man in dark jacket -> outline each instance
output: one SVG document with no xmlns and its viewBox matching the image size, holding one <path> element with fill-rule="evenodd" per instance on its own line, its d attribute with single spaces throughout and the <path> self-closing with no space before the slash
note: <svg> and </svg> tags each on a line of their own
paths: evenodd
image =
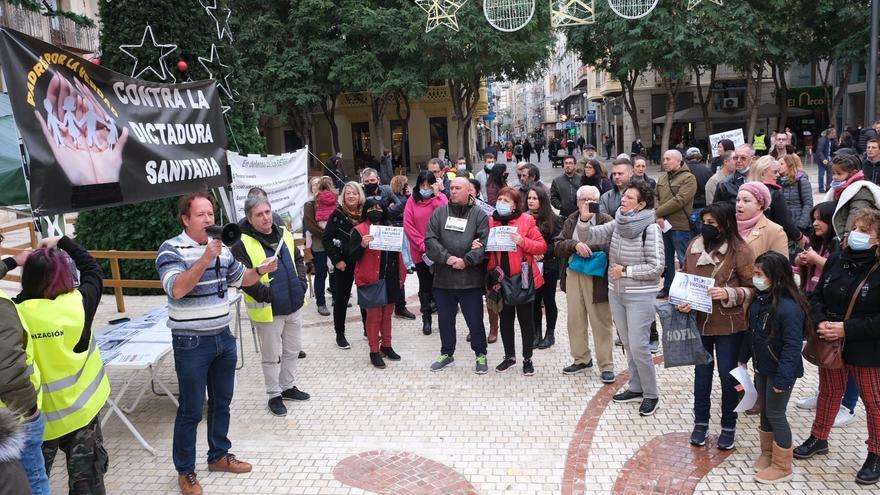
<svg viewBox="0 0 880 495">
<path fill-rule="evenodd" d="M 712 173 L 704 163 L 701 151 L 697 147 L 692 147 L 687 150 L 686 157 L 686 163 L 691 172 L 697 178 L 697 189 L 693 203 L 693 209 L 689 217 L 691 228 L 691 234 L 694 238 L 701 233 L 702 221 L 702 211 L 706 205 L 706 199 L 705 188 L 708 181 L 711 177 Z"/>
<path fill-rule="evenodd" d="M 307 401 L 310 396 L 294 386 L 294 374 L 298 357 L 302 347 L 302 314 L 300 310 L 305 304 L 307 281 L 305 267 L 302 256 L 293 243 L 293 236 L 283 228 L 273 224 L 271 205 L 265 196 L 251 195 L 245 200 L 245 214 L 248 222 L 242 227 L 242 240 L 231 248 L 233 256 L 249 268 L 260 266 L 275 259 L 279 268 L 271 276 L 264 274 L 258 283 L 243 288 L 246 295 L 248 313 L 260 337 L 263 375 L 268 396 L 268 409 L 275 416 L 285 416 L 288 412 L 283 400 Z"/>
<path fill-rule="evenodd" d="M 742 144 L 737 147 L 733 157 L 734 161 L 735 169 L 734 173 L 718 183 L 714 196 L 713 203 L 726 202 L 735 203 L 739 188 L 747 179 L 751 165 L 754 161 L 755 157 L 754 152 L 751 146 L 747 144 Z"/>
<path fill-rule="evenodd" d="M 483 318 L 483 295 L 485 283 L 485 247 L 488 236 L 488 215 L 475 205 L 470 196 L 476 193 L 468 179 L 459 177 L 452 180 L 449 205 L 436 209 L 430 218 L 425 238 L 426 253 L 434 269 L 433 292 L 437 304 L 438 322 L 441 339 L 441 352 L 439 357 L 431 366 L 431 371 L 441 371 L 454 362 L 453 356 L 456 345 L 455 315 L 459 307 L 469 330 L 472 350 L 476 353 L 475 373 L 483 374 L 488 371 L 486 356 L 487 350 L 487 339 Z"/>
<path fill-rule="evenodd" d="M 551 204 L 554 208 L 559 210 L 561 217 L 566 218 L 577 210 L 576 196 L 578 188 L 581 186 L 582 178 L 582 174 L 576 174 L 576 162 L 574 156 L 569 156 L 564 159 L 563 173 L 552 180 L 550 192 Z"/>
<path fill-rule="evenodd" d="M 831 180 L 831 173 L 830 169 L 832 157 L 832 142 L 836 137 L 836 132 L 833 128 L 823 131 L 818 141 L 814 155 L 816 163 L 818 167 L 818 172 L 819 192 L 824 194 L 830 186 Z"/>
<path fill-rule="evenodd" d="M 866 129 L 862 129 L 858 137 L 857 151 L 860 153 L 863 153 L 867 151 L 867 142 L 872 139 L 876 139 L 880 138 L 880 120 L 873 122 L 872 128 Z"/>
<path fill-rule="evenodd" d="M 866 151 L 862 169 L 866 180 L 872 181 L 876 184 L 880 185 L 880 138 L 874 138 L 876 139 L 871 139 L 866 142 Z"/>
</svg>

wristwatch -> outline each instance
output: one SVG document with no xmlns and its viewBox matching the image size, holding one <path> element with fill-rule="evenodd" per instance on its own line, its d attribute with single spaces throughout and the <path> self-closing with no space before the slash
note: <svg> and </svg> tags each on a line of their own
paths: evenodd
<svg viewBox="0 0 880 495">
<path fill-rule="evenodd" d="M 256 273 L 260 276 L 264 275 L 263 274 L 259 272 L 259 267 L 260 267 L 259 265 L 254 268 Z"/>
</svg>

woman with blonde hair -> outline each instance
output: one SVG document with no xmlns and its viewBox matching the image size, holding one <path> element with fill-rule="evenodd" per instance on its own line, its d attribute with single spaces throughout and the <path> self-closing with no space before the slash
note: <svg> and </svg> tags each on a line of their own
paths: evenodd
<svg viewBox="0 0 880 495">
<path fill-rule="evenodd" d="M 777 180 L 781 188 L 785 203 L 789 210 L 791 218 L 798 229 L 805 233 L 809 232 L 812 220 L 810 215 L 813 208 L 813 196 L 812 187 L 808 176 L 804 171 L 802 162 L 799 156 L 795 154 L 786 154 L 781 160 L 781 174 Z"/>
<path fill-rule="evenodd" d="M 747 182 L 760 182 L 766 187 L 770 194 L 771 202 L 766 205 L 764 213 L 768 220 L 782 227 L 789 242 L 794 243 L 802 247 L 807 244 L 808 240 L 796 225 L 788 208 L 782 190 L 782 186 L 777 182 L 782 172 L 782 163 L 768 154 L 758 159 L 752 167 Z M 791 248 L 788 256 L 793 257 L 794 253 Z"/>
</svg>

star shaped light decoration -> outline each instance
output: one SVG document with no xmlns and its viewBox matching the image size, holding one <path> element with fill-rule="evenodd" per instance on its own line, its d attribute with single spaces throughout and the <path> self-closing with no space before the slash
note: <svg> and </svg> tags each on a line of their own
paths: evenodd
<svg viewBox="0 0 880 495">
<path fill-rule="evenodd" d="M 689 0 L 688 7 L 686 9 L 691 10 L 701 3 L 702 3 L 703 0 Z M 723 6 L 723 0 L 707 0 L 719 6 Z"/>
<path fill-rule="evenodd" d="M 428 14 L 425 33 L 427 33 L 442 25 L 455 31 L 460 30 L 456 16 L 457 11 L 462 7 L 467 0 L 415 0 L 415 3 Z"/>
<path fill-rule="evenodd" d="M 199 0 L 202 6 L 210 17 L 215 21 L 218 40 L 222 40 L 224 37 L 228 37 L 229 42 L 233 42 L 232 32 L 229 24 L 229 20 L 231 16 L 231 10 L 226 7 L 219 8 L 216 0 L 212 0 L 212 4 L 209 5 L 201 0 Z M 225 10 L 225 16 L 221 13 Z M 221 27 L 221 19 L 224 21 Z M 219 18 L 218 17 L 218 11 L 220 11 Z"/>
<path fill-rule="evenodd" d="M 221 63 L 218 51 L 216 44 L 211 44 L 210 58 L 198 57 L 199 62 L 208 74 L 209 78 L 215 80 L 219 89 L 224 93 L 229 100 L 237 101 L 234 96 L 229 79 L 232 74 L 232 67 Z"/>
<path fill-rule="evenodd" d="M 172 82 L 176 82 L 176 78 L 171 71 L 166 69 L 165 58 L 177 49 L 177 45 L 173 44 L 163 44 L 157 43 L 154 34 L 150 25 L 146 25 L 140 44 L 134 45 L 120 45 L 119 50 L 135 60 L 131 73 L 131 77 L 138 79 L 147 71 L 152 72 L 159 80 L 164 81 L 170 77 Z M 156 57 L 156 52 L 159 48 L 157 60 L 139 69 L 140 61 L 140 57 L 149 53 L 150 58 Z M 149 36 L 152 47 L 144 48 L 147 38 Z"/>
</svg>

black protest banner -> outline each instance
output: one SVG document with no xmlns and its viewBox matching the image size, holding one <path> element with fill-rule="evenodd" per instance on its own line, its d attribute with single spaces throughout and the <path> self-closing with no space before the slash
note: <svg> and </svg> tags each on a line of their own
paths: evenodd
<svg viewBox="0 0 880 495">
<path fill-rule="evenodd" d="M 220 101 L 214 80 L 180 84 L 163 84 L 137 80 L 101 67 L 60 48 L 4 27 L 0 32 L 0 59 L 16 123 L 29 153 L 30 200 L 34 214 L 45 215 L 139 202 L 222 186 L 229 183 L 225 150 L 227 144 Z"/>
</svg>

